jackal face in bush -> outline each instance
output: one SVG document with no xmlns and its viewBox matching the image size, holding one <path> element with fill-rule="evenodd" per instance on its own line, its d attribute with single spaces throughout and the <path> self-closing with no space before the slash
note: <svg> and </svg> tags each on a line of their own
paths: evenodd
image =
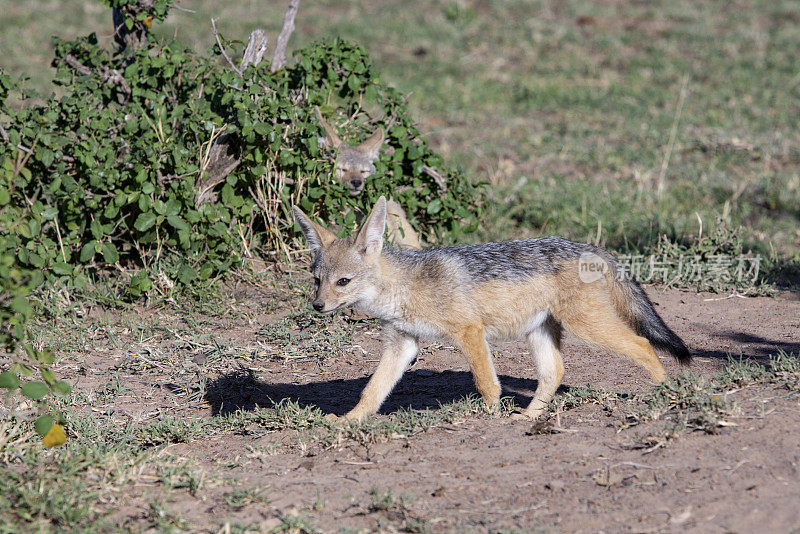
<svg viewBox="0 0 800 534">
<path fill-rule="evenodd" d="M 361 193 L 367 180 L 376 173 L 376 168 L 373 162 L 377 159 L 384 140 L 384 132 L 382 128 L 377 129 L 369 138 L 357 145 L 351 145 L 344 143 L 341 139 L 325 120 L 317 108 L 317 116 L 327 135 L 323 141 L 323 146 L 337 154 L 335 164 L 335 175 L 338 180 L 349 188 L 351 195 L 355 196 Z"/>
</svg>

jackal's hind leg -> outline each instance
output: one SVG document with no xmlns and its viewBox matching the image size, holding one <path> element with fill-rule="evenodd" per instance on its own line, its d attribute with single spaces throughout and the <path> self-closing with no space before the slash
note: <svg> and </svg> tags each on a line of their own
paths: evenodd
<svg viewBox="0 0 800 534">
<path fill-rule="evenodd" d="M 550 319 L 527 335 L 527 338 L 538 374 L 538 384 L 533 398 L 528 406 L 523 412 L 512 414 L 513 419 L 536 419 L 542 414 L 553 397 L 562 381 L 564 373 L 563 361 L 560 350 L 561 334 L 562 328 L 554 319 Z"/>
<path fill-rule="evenodd" d="M 608 294 L 601 290 L 599 284 L 583 284 L 583 293 L 569 302 L 569 306 L 563 306 L 556 316 L 566 328 L 578 337 L 591 344 L 628 358 L 645 369 L 653 381 L 658 383 L 664 380 L 666 376 L 664 368 L 649 341 L 636 333 L 609 299 Z"/>
<path fill-rule="evenodd" d="M 370 415 L 376 413 L 386 398 L 390 393 L 418 352 L 418 344 L 415 338 L 397 331 L 391 327 L 385 326 L 384 331 L 385 338 L 383 352 L 377 368 L 369 380 L 357 405 L 343 417 L 350 420 L 359 421 Z"/>
</svg>

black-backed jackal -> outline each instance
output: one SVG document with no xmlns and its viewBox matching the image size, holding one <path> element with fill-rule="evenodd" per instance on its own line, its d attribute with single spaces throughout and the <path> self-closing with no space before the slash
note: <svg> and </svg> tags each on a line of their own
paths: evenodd
<svg viewBox="0 0 800 534">
<path fill-rule="evenodd" d="M 339 238 L 294 207 L 295 218 L 307 240 L 314 258 L 312 266 L 316 292 L 312 308 L 326 314 L 350 305 L 381 320 L 384 328 L 384 352 L 357 405 L 344 416 L 357 421 L 376 412 L 416 355 L 421 340 L 446 340 L 455 342 L 467 358 L 479 392 L 488 406 L 498 405 L 501 390 L 487 341 L 527 338 L 538 373 L 538 385 L 530 405 L 516 417 L 534 419 L 542 413 L 560 385 L 564 372 L 560 344 L 563 327 L 592 345 L 626 356 L 644 368 L 655 383 L 665 379 L 665 371 L 652 347 L 669 353 L 685 364 L 692 357 L 682 340 L 666 326 L 641 288 L 608 252 L 593 246 L 552 237 L 517 241 L 417 250 L 383 248 L 387 201 L 381 197 L 360 229 L 351 237 Z"/>
<path fill-rule="evenodd" d="M 322 145 L 335 152 L 334 175 L 342 184 L 347 186 L 351 195 L 355 196 L 361 194 L 367 180 L 373 177 L 376 172 L 374 161 L 378 159 L 384 140 L 384 130 L 380 127 L 364 141 L 356 145 L 350 145 L 344 142 L 327 122 L 318 108 L 316 108 L 316 116 L 326 133 L 326 137 L 321 139 Z M 399 247 L 406 248 L 421 249 L 421 238 L 408 221 L 405 213 L 400 204 L 390 199 L 387 205 L 388 216 L 387 221 L 389 242 Z"/>
</svg>

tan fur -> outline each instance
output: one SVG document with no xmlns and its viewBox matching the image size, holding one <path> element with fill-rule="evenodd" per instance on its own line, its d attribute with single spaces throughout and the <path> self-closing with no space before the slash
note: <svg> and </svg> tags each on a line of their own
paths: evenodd
<svg viewBox="0 0 800 534">
<path fill-rule="evenodd" d="M 420 237 L 410 224 L 403 209 L 396 201 L 389 199 L 387 202 L 387 230 L 386 234 L 388 242 L 401 248 L 422 249 Z"/>
<path fill-rule="evenodd" d="M 624 311 L 628 304 L 618 292 L 610 275 L 588 284 L 578 279 L 578 263 L 564 262 L 556 274 L 534 273 L 524 278 L 471 280 L 457 260 L 416 265 L 400 264 L 381 252 L 386 214 L 386 201 L 382 197 L 355 236 L 331 241 L 328 234 L 312 235 L 320 230 L 297 208 L 295 214 L 310 243 L 317 243 L 321 261 L 315 272 L 320 280 L 313 306 L 324 314 L 351 305 L 383 320 L 385 335 L 383 353 L 377 368 L 361 395 L 360 402 L 344 417 L 358 421 L 376 412 L 417 353 L 421 339 L 447 339 L 455 342 L 467 358 L 478 390 L 487 406 L 497 406 L 501 391 L 487 341 L 527 338 L 539 376 L 538 386 L 529 407 L 517 417 L 536 418 L 544 411 L 560 384 L 564 374 L 561 346 L 562 326 L 586 342 L 627 357 L 643 367 L 655 383 L 665 379 L 665 372 L 648 340 L 637 335 L 625 320 Z"/>
<path fill-rule="evenodd" d="M 613 289 L 615 286 L 610 279 L 611 275 L 589 284 L 580 282 L 567 273 L 577 272 L 577 263 L 572 265 L 567 264 L 561 275 L 556 277 L 561 296 L 553 302 L 553 315 L 569 330 L 578 337 L 590 344 L 627 357 L 644 368 L 655 382 L 662 382 L 666 375 L 663 367 L 648 340 L 636 334 L 619 312 L 625 309 L 625 305 Z"/>
<path fill-rule="evenodd" d="M 317 118 L 326 133 L 326 137 L 322 139 L 322 145 L 336 153 L 335 176 L 343 184 L 349 187 L 352 195 L 359 195 L 363 189 L 367 179 L 371 177 L 375 171 L 373 161 L 379 157 L 380 149 L 384 140 L 384 130 L 380 127 L 364 141 L 356 145 L 349 145 L 342 140 L 324 118 L 318 108 L 316 108 Z"/>
</svg>

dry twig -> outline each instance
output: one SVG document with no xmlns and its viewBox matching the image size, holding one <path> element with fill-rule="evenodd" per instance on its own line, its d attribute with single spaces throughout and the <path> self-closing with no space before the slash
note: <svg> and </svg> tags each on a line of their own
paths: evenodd
<svg viewBox="0 0 800 534">
<path fill-rule="evenodd" d="M 271 65 L 271 71 L 275 72 L 284 66 L 286 62 L 286 50 L 288 43 L 290 37 L 295 28 L 294 22 L 297 14 L 299 4 L 299 0 L 290 0 L 289 6 L 286 12 L 282 29 L 277 40 L 276 47 Z"/>
<path fill-rule="evenodd" d="M 234 71 L 241 76 L 242 74 L 241 70 L 238 68 L 227 54 L 219 36 L 216 26 L 216 19 L 212 18 L 211 20 L 212 30 L 221 52 L 223 56 Z"/>
<path fill-rule="evenodd" d="M 268 42 L 264 30 L 260 29 L 256 29 L 251 33 L 246 47 L 243 53 L 239 68 L 239 72 L 243 72 L 250 65 L 256 65 L 262 61 L 263 55 L 266 51 Z"/>
<path fill-rule="evenodd" d="M 121 90 L 127 95 L 131 95 L 131 88 L 120 72 L 116 69 L 104 67 L 103 72 L 99 75 L 101 83 L 106 83 L 120 86 Z M 64 58 L 65 62 L 72 67 L 77 70 L 80 75 L 91 76 L 95 74 L 90 68 L 84 65 L 76 58 L 71 54 L 67 54 Z"/>
</svg>

